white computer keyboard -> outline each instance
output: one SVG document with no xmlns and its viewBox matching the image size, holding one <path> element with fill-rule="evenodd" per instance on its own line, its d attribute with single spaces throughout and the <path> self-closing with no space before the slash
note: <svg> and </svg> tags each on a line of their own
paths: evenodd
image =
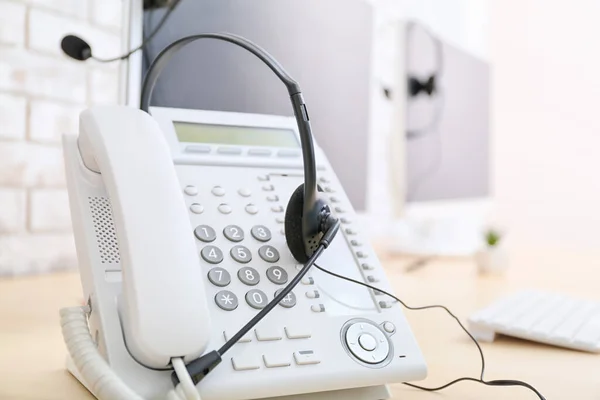
<svg viewBox="0 0 600 400">
<path fill-rule="evenodd" d="M 469 318 L 469 330 L 479 341 L 493 341 L 497 333 L 563 347 L 592 352 L 600 352 L 600 302 L 583 300 L 560 294 L 530 290 L 514 293 L 497 301 L 486 308 L 477 312 Z"/>
</svg>

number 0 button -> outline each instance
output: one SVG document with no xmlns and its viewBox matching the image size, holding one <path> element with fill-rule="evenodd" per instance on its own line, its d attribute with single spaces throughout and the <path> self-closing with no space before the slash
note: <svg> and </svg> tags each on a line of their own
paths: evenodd
<svg viewBox="0 0 600 400">
<path fill-rule="evenodd" d="M 259 283 L 260 279 L 258 271 L 252 268 L 248 267 L 243 267 L 245 268 L 241 268 L 238 272 L 238 277 L 244 284 L 248 285 L 253 286 Z"/>
<path fill-rule="evenodd" d="M 212 284 L 220 287 L 224 287 L 230 284 L 231 280 L 231 276 L 225 269 L 218 267 L 211 269 L 208 273 L 208 278 Z"/>
<path fill-rule="evenodd" d="M 219 292 L 215 296 L 215 303 L 222 309 L 226 311 L 230 311 L 235 310 L 238 306 L 238 300 L 235 294 L 228 290 L 224 290 Z"/>
<path fill-rule="evenodd" d="M 269 245 L 265 245 L 265 246 L 260 247 L 258 251 L 260 257 L 265 261 L 273 263 L 278 261 L 280 257 L 278 251 L 275 247 Z"/>
<path fill-rule="evenodd" d="M 266 306 L 268 302 L 266 294 L 260 290 L 256 289 L 252 289 L 245 295 L 245 299 L 250 306 L 256 309 L 261 309 Z"/>
<path fill-rule="evenodd" d="M 272 238 L 270 230 L 266 227 L 261 225 L 256 225 L 251 229 L 251 233 L 254 238 L 260 241 L 265 242 L 269 241 Z"/>
<path fill-rule="evenodd" d="M 211 242 L 215 240 L 216 238 L 216 234 L 215 230 L 211 227 L 207 225 L 199 225 L 194 231 L 194 236 L 195 234 L 196 238 L 204 242 Z"/>
<path fill-rule="evenodd" d="M 244 246 L 240 245 L 233 247 L 230 252 L 231 255 L 234 260 L 241 263 L 246 263 L 250 262 L 252 258 L 250 250 Z"/>
<path fill-rule="evenodd" d="M 268 268 L 266 272 L 267 278 L 272 282 L 276 284 L 284 284 L 286 283 L 288 279 L 288 275 L 286 271 L 282 268 L 278 266 L 274 266 L 269 268 Z"/>
<path fill-rule="evenodd" d="M 217 264 L 223 261 L 223 253 L 218 247 L 210 245 L 209 246 L 205 246 L 201 251 L 201 255 L 204 260 L 209 263 L 213 264 Z"/>
<path fill-rule="evenodd" d="M 242 229 L 238 226 L 234 225 L 229 225 L 224 228 L 223 233 L 228 240 L 235 242 L 239 242 L 243 240 L 244 238 L 244 233 Z"/>
</svg>

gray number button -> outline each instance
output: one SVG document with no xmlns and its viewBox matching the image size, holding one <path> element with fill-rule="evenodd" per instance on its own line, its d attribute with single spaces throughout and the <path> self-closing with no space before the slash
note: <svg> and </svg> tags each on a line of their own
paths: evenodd
<svg viewBox="0 0 600 400">
<path fill-rule="evenodd" d="M 230 252 L 232 258 L 238 262 L 243 263 L 247 263 L 252 260 L 252 256 L 250 250 L 244 246 L 240 245 L 233 247 Z"/>
<path fill-rule="evenodd" d="M 268 301 L 266 294 L 260 290 L 256 289 L 253 289 L 246 293 L 245 298 L 248 304 L 252 307 L 256 309 L 262 309 L 267 305 Z"/>
<path fill-rule="evenodd" d="M 279 305 L 280 305 L 286 308 L 291 308 L 295 306 L 296 304 L 296 297 L 294 293 L 290 292 L 280 301 Z M 280 289 L 275 292 L 275 297 L 280 294 L 283 289 Z"/>
<path fill-rule="evenodd" d="M 248 285 L 253 286 L 259 283 L 260 279 L 259 273 L 255 269 L 248 267 L 243 267 L 245 268 L 241 268 L 238 272 L 238 277 L 244 284 Z"/>
<path fill-rule="evenodd" d="M 210 245 L 209 246 L 205 246 L 201 251 L 201 255 L 204 260 L 212 264 L 217 264 L 223 261 L 223 253 L 218 247 Z"/>
<path fill-rule="evenodd" d="M 261 225 L 256 225 L 251 229 L 251 233 L 254 238 L 260 241 L 265 242 L 269 241 L 272 238 L 270 230 L 266 227 Z"/>
<path fill-rule="evenodd" d="M 194 231 L 196 238 L 204 242 L 211 242 L 215 240 L 216 238 L 216 234 L 215 230 L 211 227 L 207 225 L 199 225 Z"/>
<path fill-rule="evenodd" d="M 266 245 L 259 248 L 258 252 L 261 258 L 266 261 L 269 262 L 273 263 L 278 261 L 280 257 L 279 254 L 278 250 L 274 247 L 269 245 Z"/>
<path fill-rule="evenodd" d="M 215 296 L 215 303 L 222 309 L 226 311 L 230 311 L 235 310 L 238 306 L 238 300 L 235 294 L 230 291 L 224 290 L 219 292 Z"/>
<path fill-rule="evenodd" d="M 267 278 L 272 282 L 276 284 L 284 284 L 286 283 L 288 279 L 288 275 L 286 271 L 282 268 L 278 266 L 274 266 L 269 268 L 268 268 L 266 272 Z"/>
<path fill-rule="evenodd" d="M 244 238 L 244 233 L 242 229 L 238 226 L 234 225 L 229 225 L 224 228 L 223 233 L 228 240 L 235 242 L 239 242 L 243 240 Z"/>
<path fill-rule="evenodd" d="M 231 280 L 231 276 L 225 269 L 218 267 L 211 269 L 208 273 L 208 278 L 212 284 L 220 287 L 224 287 L 230 284 Z"/>
</svg>

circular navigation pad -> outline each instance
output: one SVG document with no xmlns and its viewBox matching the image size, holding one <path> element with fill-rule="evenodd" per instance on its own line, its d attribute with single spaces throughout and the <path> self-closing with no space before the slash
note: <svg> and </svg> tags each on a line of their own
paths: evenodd
<svg viewBox="0 0 600 400">
<path fill-rule="evenodd" d="M 380 327 L 373 322 L 365 319 L 355 319 L 347 322 L 342 329 L 342 341 L 351 356 L 361 363 L 365 363 L 373 367 L 380 367 L 387 363 L 383 362 L 391 360 L 392 347 L 388 337 L 381 329 Z"/>
</svg>

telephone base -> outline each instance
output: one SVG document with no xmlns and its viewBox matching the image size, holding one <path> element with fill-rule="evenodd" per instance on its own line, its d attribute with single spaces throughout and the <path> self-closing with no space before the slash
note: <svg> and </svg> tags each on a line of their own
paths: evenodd
<svg viewBox="0 0 600 400">
<path fill-rule="evenodd" d="M 344 400 L 385 400 L 391 397 L 389 389 L 387 385 L 375 386 L 349 389 L 329 391 L 325 392 L 313 393 L 266 398 L 261 400 L 329 400 L 333 399 Z M 95 395 L 83 379 L 70 356 L 67 356 L 66 365 L 69 372 L 91 393 Z M 260 399 L 247 399 L 250 400 L 258 400 Z"/>
</svg>

